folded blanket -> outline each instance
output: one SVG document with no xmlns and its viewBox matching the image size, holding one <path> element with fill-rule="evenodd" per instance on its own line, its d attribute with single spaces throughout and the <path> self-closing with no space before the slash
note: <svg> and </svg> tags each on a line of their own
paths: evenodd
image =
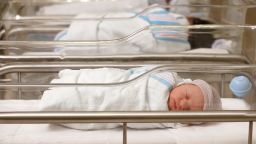
<svg viewBox="0 0 256 144">
<path fill-rule="evenodd" d="M 113 68 L 84 69 L 78 70 L 74 70 L 66 69 L 59 72 L 59 79 L 52 80 L 52 83 L 118 83 L 132 80 L 132 81 L 122 84 L 107 86 L 85 86 L 63 87 L 55 87 L 45 91 L 40 102 L 40 110 L 45 111 L 168 111 L 167 100 L 168 102 L 169 92 L 174 86 L 186 81 L 191 81 L 189 80 L 180 78 L 177 73 L 166 71 L 144 75 L 138 79 L 133 80 L 153 67 L 142 67 L 140 68 L 136 68 L 125 70 Z M 92 129 L 113 128 L 121 125 L 119 124 L 65 124 L 65 126 L 77 129 Z M 130 124 L 127 126 L 137 128 L 167 127 L 174 126 L 171 124 L 154 124 L 142 125 Z"/>
<path fill-rule="evenodd" d="M 143 15 L 135 17 L 130 19 L 108 20 L 75 20 L 77 19 L 90 18 L 94 17 L 101 18 L 132 17 L 136 15 L 136 13 L 129 13 L 125 12 L 104 14 L 81 14 L 76 17 L 68 29 L 60 33 L 56 36 L 55 40 L 111 40 L 118 39 L 126 37 L 130 35 L 134 32 L 138 31 L 150 25 L 160 24 L 163 25 L 187 25 L 188 22 L 184 16 L 168 12 L 163 9 L 154 9 Z M 184 51 L 190 49 L 190 45 L 187 39 L 187 34 L 186 30 L 164 29 L 153 29 L 149 30 L 144 30 L 140 32 L 128 40 L 121 43 L 117 43 L 109 45 L 85 46 L 75 46 L 62 48 L 58 48 L 55 50 L 63 54 L 74 54 L 79 55 L 102 54 L 106 55 L 107 54 L 113 55 L 114 54 L 125 54 L 166 53 L 166 52 L 170 53 Z"/>
</svg>

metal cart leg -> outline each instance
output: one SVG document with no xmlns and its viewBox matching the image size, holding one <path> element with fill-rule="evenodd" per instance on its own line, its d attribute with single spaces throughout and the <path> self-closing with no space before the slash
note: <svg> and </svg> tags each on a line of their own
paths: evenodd
<svg viewBox="0 0 256 144">
<path fill-rule="evenodd" d="M 253 121 L 250 121 L 249 123 L 249 127 L 248 140 L 248 144 L 252 144 L 253 128 Z"/>
<path fill-rule="evenodd" d="M 221 97 L 223 98 L 224 97 L 225 87 L 225 74 L 222 74 L 221 77 Z"/>
<path fill-rule="evenodd" d="M 21 89 L 22 88 L 18 87 L 18 99 L 22 99 L 22 96 Z M 18 83 L 21 84 L 21 73 L 19 71 L 18 76 Z"/>
<path fill-rule="evenodd" d="M 127 123 L 123 123 L 123 144 L 127 144 Z"/>
</svg>

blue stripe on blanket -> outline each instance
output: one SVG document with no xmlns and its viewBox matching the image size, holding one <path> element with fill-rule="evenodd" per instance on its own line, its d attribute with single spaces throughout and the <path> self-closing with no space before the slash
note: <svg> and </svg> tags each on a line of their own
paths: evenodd
<svg viewBox="0 0 256 144">
<path fill-rule="evenodd" d="M 186 44 L 190 44 L 189 43 L 187 40 L 181 39 L 177 39 L 166 37 L 155 37 L 156 39 L 164 41 L 174 42 Z"/>
<path fill-rule="evenodd" d="M 154 14 L 168 14 L 170 13 L 166 10 L 164 9 L 160 9 L 157 11 L 151 13 Z"/>
<path fill-rule="evenodd" d="M 176 21 L 178 19 L 174 20 L 169 19 L 167 18 L 172 16 L 168 15 L 170 13 L 164 9 L 161 9 L 158 11 L 153 12 L 148 15 L 144 15 L 138 16 L 142 19 L 148 22 L 149 24 L 154 25 L 182 25 Z M 185 44 L 189 44 L 188 40 L 187 42 L 187 37 L 181 38 L 173 38 L 180 35 L 179 30 L 175 30 L 171 29 L 170 30 L 166 29 L 156 28 L 157 29 L 153 29 L 151 32 L 156 40 L 166 41 L 169 42 L 173 42 Z M 172 37 L 168 36 L 162 36 L 158 34 L 170 34 L 169 33 L 175 36 Z M 151 18 L 150 19 L 150 14 L 154 14 L 155 17 Z M 159 18 L 156 16 L 159 15 Z M 180 31 L 183 32 L 184 34 L 184 31 Z M 165 18 L 166 16 L 166 20 Z"/>
<path fill-rule="evenodd" d="M 163 9 L 159 9 L 159 10 L 152 12 L 149 13 L 145 15 L 140 15 L 139 17 L 144 20 L 151 24 L 156 25 L 180 25 L 180 23 L 179 23 L 174 20 L 168 20 L 168 18 L 169 18 L 172 17 L 168 14 L 170 14 L 167 10 Z M 150 16 L 152 15 L 157 16 L 158 14 L 158 18 L 156 17 L 153 19 L 152 20 Z M 164 17 L 167 18 L 167 19 L 163 20 L 165 19 L 160 19 Z"/>
<path fill-rule="evenodd" d="M 150 23 L 150 21 L 147 16 L 143 15 L 139 16 L 139 18 L 140 18 L 149 23 Z"/>
<path fill-rule="evenodd" d="M 154 20 L 155 21 L 152 20 L 149 22 L 154 25 L 181 25 L 177 22 L 172 21 L 168 21 Z"/>
<path fill-rule="evenodd" d="M 161 14 L 159 15 L 164 14 L 169 14 L 169 12 L 164 9 L 160 9 L 157 11 L 152 12 L 145 14 L 147 15 L 139 15 L 139 17 L 148 22 L 150 22 L 148 15 L 153 14 Z M 133 14 L 138 14 L 136 13 L 135 13 Z"/>
<path fill-rule="evenodd" d="M 161 83 L 168 87 L 170 89 L 172 89 L 172 87 L 171 83 L 167 80 L 159 77 L 155 75 L 152 75 L 151 77 L 157 80 Z"/>
</svg>

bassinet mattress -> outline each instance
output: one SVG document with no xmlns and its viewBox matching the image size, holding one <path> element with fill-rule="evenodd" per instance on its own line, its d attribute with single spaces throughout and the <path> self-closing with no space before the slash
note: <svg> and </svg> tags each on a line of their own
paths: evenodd
<svg viewBox="0 0 256 144">
<path fill-rule="evenodd" d="M 176 129 L 158 129 L 142 130 L 128 129 L 128 143 L 131 144 L 201 144 L 199 143 L 208 144 L 242 144 L 247 143 L 248 133 L 248 123 L 232 122 L 227 123 L 211 123 L 199 125 L 178 128 Z M 122 143 L 122 129 L 101 130 L 93 131 L 84 131 L 71 129 L 56 125 L 46 124 L 0 124 L 0 144 L 63 144 L 118 144 Z M 38 100 L 0 100 L 0 111 L 33 111 L 37 110 Z M 246 109 L 248 108 L 246 104 L 240 100 L 236 99 L 222 99 L 224 109 L 230 110 L 231 109 Z M 254 135 L 254 144 L 256 139 Z M 254 125 L 254 132 L 256 129 Z"/>
</svg>

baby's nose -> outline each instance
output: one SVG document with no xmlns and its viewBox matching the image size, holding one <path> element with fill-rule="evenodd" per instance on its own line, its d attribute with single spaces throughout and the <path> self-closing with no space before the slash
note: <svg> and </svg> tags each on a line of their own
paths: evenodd
<svg viewBox="0 0 256 144">
<path fill-rule="evenodd" d="M 189 108 L 188 101 L 185 99 L 184 99 L 180 101 L 180 110 L 189 110 Z"/>
</svg>

